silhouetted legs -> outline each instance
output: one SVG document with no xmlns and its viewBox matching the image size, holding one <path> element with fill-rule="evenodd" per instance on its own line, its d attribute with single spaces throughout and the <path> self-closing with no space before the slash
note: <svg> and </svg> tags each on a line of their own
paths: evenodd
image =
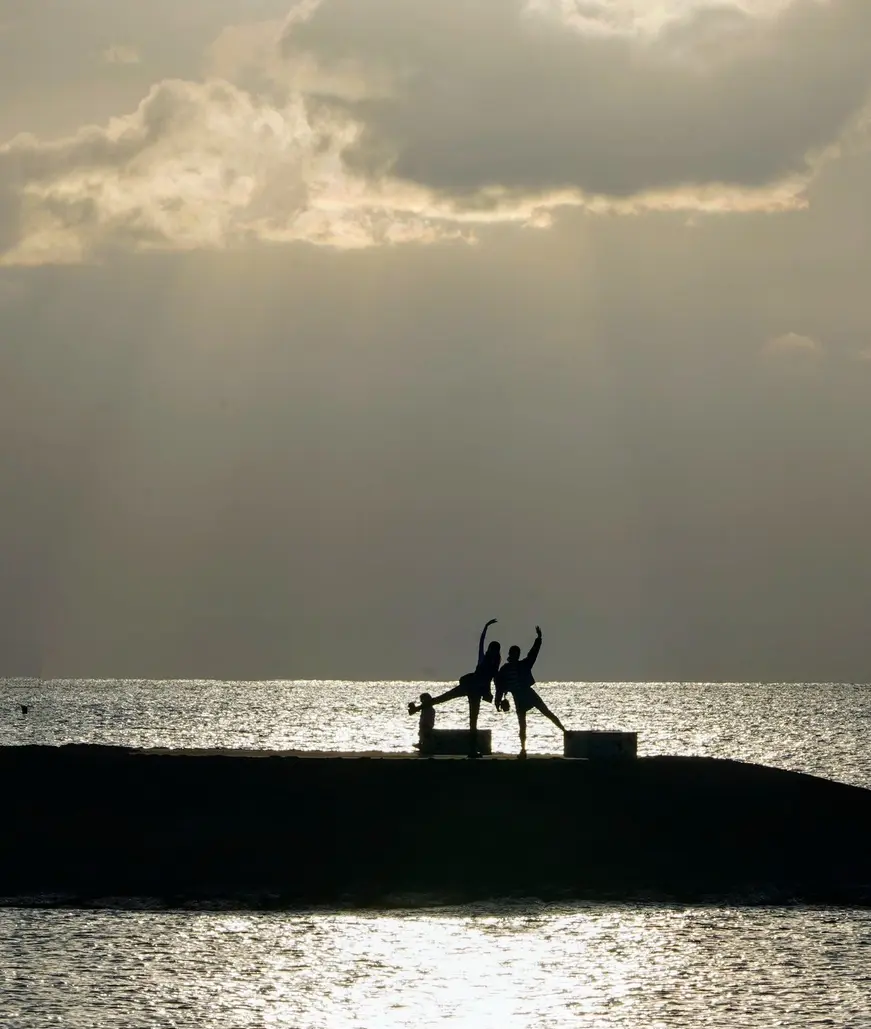
<svg viewBox="0 0 871 1029">
<path fill-rule="evenodd" d="M 539 711 L 564 733 L 566 731 L 564 726 L 557 716 L 550 710 L 539 696 L 535 693 L 533 701 L 534 707 Z"/>
<path fill-rule="evenodd" d="M 432 699 L 431 703 L 435 705 L 443 703 L 461 696 L 467 695 L 467 688 L 461 685 L 459 685 Z"/>
<path fill-rule="evenodd" d="M 526 737 L 527 733 L 526 718 L 526 711 L 515 704 L 516 711 L 518 722 L 521 747 L 521 756 L 526 757 Z"/>
<path fill-rule="evenodd" d="M 531 690 L 529 700 L 531 706 L 540 712 L 562 731 L 566 731 L 561 721 L 547 706 L 541 698 L 535 691 Z M 520 757 L 526 757 L 526 750 L 527 725 L 526 720 L 527 711 L 522 709 L 522 706 L 517 703 L 515 697 L 515 709 L 517 715 L 521 748 Z"/>
<path fill-rule="evenodd" d="M 469 752 L 471 756 L 478 756 L 477 737 L 477 724 L 481 701 L 481 695 L 468 693 L 469 709 L 469 725 L 470 729 Z"/>
</svg>

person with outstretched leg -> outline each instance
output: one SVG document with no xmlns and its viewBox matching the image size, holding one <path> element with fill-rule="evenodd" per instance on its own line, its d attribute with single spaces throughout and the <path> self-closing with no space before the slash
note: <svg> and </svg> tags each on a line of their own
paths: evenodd
<svg viewBox="0 0 871 1029">
<path fill-rule="evenodd" d="M 491 640 L 485 651 L 486 634 L 490 626 L 496 623 L 497 619 L 491 619 L 485 625 L 480 635 L 478 650 L 478 658 L 475 671 L 463 675 L 456 686 L 428 701 L 433 706 L 461 697 L 467 697 L 469 705 L 469 728 L 470 732 L 469 751 L 470 758 L 480 756 L 477 746 L 477 726 L 481 700 L 486 699 L 489 703 L 493 698 L 491 684 L 498 670 L 501 659 L 500 643 Z M 408 706 L 409 714 L 416 714 L 420 709 L 420 705 L 412 702 Z"/>
<path fill-rule="evenodd" d="M 532 709 L 538 710 L 565 734 L 565 728 L 561 721 L 547 706 L 534 688 L 535 681 L 532 669 L 541 647 L 542 635 L 540 627 L 536 625 L 536 639 L 526 657 L 521 659 L 521 651 L 519 646 L 513 645 L 509 648 L 507 661 L 502 666 L 496 676 L 496 689 L 495 704 L 497 711 L 506 711 L 508 707 L 505 698 L 507 693 L 512 693 L 517 716 L 521 748 L 519 758 L 526 759 L 527 712 Z"/>
</svg>

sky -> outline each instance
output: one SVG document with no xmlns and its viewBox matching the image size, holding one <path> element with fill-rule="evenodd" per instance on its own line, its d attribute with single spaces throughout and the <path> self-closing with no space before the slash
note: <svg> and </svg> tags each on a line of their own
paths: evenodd
<svg viewBox="0 0 871 1029">
<path fill-rule="evenodd" d="M 528 646 L 543 626 L 539 680 L 871 680 L 871 452 L 871 4 L 866 0 L 319 0 L 0 0 L 0 675 L 453 680 L 473 666 L 479 626 L 493 616 L 501 644 Z"/>
</svg>

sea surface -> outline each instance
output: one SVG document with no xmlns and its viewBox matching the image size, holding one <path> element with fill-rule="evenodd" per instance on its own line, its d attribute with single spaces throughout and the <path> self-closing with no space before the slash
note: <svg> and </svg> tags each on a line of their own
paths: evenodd
<svg viewBox="0 0 871 1029">
<path fill-rule="evenodd" d="M 359 912 L 316 909 L 302 912 L 162 911 L 144 903 L 84 910 L 0 908 L 0 1025 L 5 1029 L 41 1029 L 45 1027 L 231 1029 L 280 1026 L 302 1029 L 370 1029 L 429 1026 L 658 1029 L 832 1026 L 871 1029 L 871 910 L 837 908 L 644 905 L 546 904 L 533 899 L 461 907 Z M 416 733 L 416 720 L 405 713 L 406 704 L 424 689 L 437 692 L 443 684 L 320 682 L 201 682 L 0 680 L 0 744 L 91 742 L 167 747 L 408 751 Z M 637 729 L 641 754 L 697 754 L 756 761 L 871 787 L 871 687 L 857 684 L 575 684 L 539 684 L 543 697 L 571 728 Z M 517 751 L 516 721 L 485 708 L 480 727 L 493 729 L 494 751 Z M 529 751 L 559 754 L 562 741 L 549 722 L 530 715 Z M 464 712 L 461 701 L 438 708 L 438 725 L 463 726 Z"/>
</svg>

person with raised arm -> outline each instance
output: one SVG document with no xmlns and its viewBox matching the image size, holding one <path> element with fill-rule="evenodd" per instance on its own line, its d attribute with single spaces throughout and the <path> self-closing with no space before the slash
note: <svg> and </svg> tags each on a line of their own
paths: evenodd
<svg viewBox="0 0 871 1029">
<path fill-rule="evenodd" d="M 508 692 L 513 695 L 518 722 L 521 749 L 519 757 L 526 758 L 526 713 L 533 708 L 537 709 L 565 734 L 565 728 L 560 720 L 546 705 L 534 688 L 535 680 L 532 669 L 541 648 L 542 634 L 540 627 L 536 625 L 536 639 L 525 658 L 520 658 L 521 650 L 519 646 L 513 645 L 509 648 L 507 661 L 502 666 L 496 676 L 496 687 L 495 704 L 497 711 L 506 711 L 510 708 L 505 697 Z"/>
<path fill-rule="evenodd" d="M 430 697 L 426 703 L 433 706 L 460 697 L 467 697 L 469 705 L 469 726 L 470 730 L 469 753 L 470 758 L 480 756 L 477 746 L 477 724 L 481 701 L 485 699 L 490 703 L 493 699 L 491 685 L 498 671 L 501 660 L 501 651 L 499 641 L 491 641 L 485 650 L 486 637 L 489 627 L 498 621 L 492 618 L 485 625 L 480 635 L 478 649 L 478 658 L 475 670 L 464 675 L 459 679 L 457 686 L 434 698 Z M 421 704 L 409 703 L 408 710 L 411 715 L 420 711 L 426 695 L 421 693 Z"/>
</svg>

